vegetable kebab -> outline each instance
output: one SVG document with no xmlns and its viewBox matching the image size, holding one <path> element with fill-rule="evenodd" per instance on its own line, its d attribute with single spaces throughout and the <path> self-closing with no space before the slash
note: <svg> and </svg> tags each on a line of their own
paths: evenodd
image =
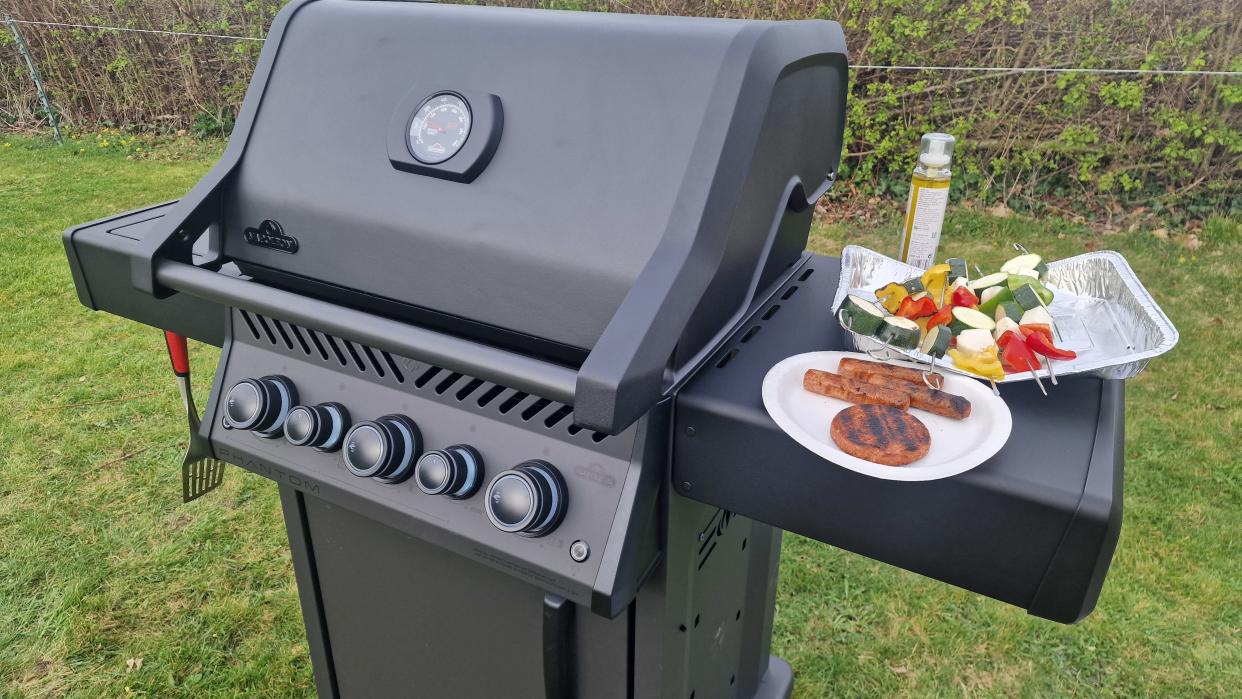
<svg viewBox="0 0 1242 699">
<path fill-rule="evenodd" d="M 1039 255 L 1026 253 L 1009 260 L 997 272 L 970 279 L 966 259 L 951 258 L 926 270 L 922 275 L 900 282 L 894 281 L 875 291 L 877 302 L 849 293 L 838 309 L 838 317 L 849 330 L 903 350 L 915 349 L 934 358 L 949 357 L 956 368 L 992 380 L 1003 380 L 1007 374 L 1033 372 L 1041 368 L 1040 356 L 1046 360 L 1075 360 L 1077 353 L 1054 346 L 1054 321 L 1048 307 L 1055 295 L 1045 284 L 1048 268 Z"/>
</svg>

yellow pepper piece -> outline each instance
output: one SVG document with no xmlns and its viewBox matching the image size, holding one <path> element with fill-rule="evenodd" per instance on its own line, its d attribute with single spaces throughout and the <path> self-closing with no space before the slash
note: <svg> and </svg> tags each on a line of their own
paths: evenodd
<svg viewBox="0 0 1242 699">
<path fill-rule="evenodd" d="M 987 378 L 995 380 L 1001 380 L 1005 379 L 1005 373 L 994 348 L 980 354 L 969 356 L 954 348 L 947 351 L 953 362 L 954 366 L 965 371 Z"/>
<path fill-rule="evenodd" d="M 907 290 L 899 283 L 894 282 L 888 284 L 877 291 L 876 294 L 882 305 L 889 313 L 896 313 L 901 302 L 909 295 Z"/>
<path fill-rule="evenodd" d="M 925 289 L 938 307 L 942 307 L 946 291 L 946 286 L 948 282 L 948 277 L 951 267 L 947 264 L 940 264 L 930 267 L 921 277 L 921 281 Z"/>
</svg>

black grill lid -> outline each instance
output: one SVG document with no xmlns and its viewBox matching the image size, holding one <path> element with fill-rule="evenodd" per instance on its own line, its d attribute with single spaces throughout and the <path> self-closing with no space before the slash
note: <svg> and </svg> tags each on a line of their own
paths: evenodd
<svg viewBox="0 0 1242 699">
<path fill-rule="evenodd" d="M 254 276 L 352 306 L 364 297 L 582 350 L 576 411 L 613 410 L 622 392 L 651 398 L 671 364 L 687 365 L 739 316 L 759 286 L 796 260 L 805 243 L 811 205 L 827 188 L 840 158 L 846 84 L 845 44 L 838 24 L 824 21 L 770 22 L 621 15 L 357 0 L 299 0 L 287 7 L 274 25 L 223 161 L 168 218 L 188 235 L 213 224 L 219 228 L 223 254 Z M 446 90 L 467 98 L 475 120 L 463 151 L 439 166 L 421 166 L 405 146 L 405 132 L 422 98 Z M 135 266 L 135 284 L 160 293 L 149 264 Z M 177 258 L 175 231 L 160 254 Z"/>
</svg>

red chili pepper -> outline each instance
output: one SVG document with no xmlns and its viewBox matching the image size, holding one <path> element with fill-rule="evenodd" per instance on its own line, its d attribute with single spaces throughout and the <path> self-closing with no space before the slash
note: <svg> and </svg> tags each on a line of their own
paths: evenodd
<svg viewBox="0 0 1242 699">
<path fill-rule="evenodd" d="M 1020 340 L 1013 331 L 1007 331 L 1001 338 L 1004 342 L 1002 353 L 1002 360 L 1017 372 L 1034 371 L 1040 369 L 1041 365 L 1038 359 L 1032 351 L 1024 342 L 1014 340 Z M 1039 336 L 1036 332 L 1032 337 Z"/>
<path fill-rule="evenodd" d="M 979 305 L 979 299 L 971 290 L 963 286 L 958 286 L 953 292 L 951 298 L 951 305 L 964 307 L 975 308 Z"/>
<path fill-rule="evenodd" d="M 929 297 L 925 296 L 915 301 L 911 296 L 903 299 L 898 308 L 896 315 L 910 319 L 916 319 L 930 316 L 936 313 L 937 309 L 934 301 Z"/>
<path fill-rule="evenodd" d="M 925 329 L 930 330 L 938 325 L 948 325 L 952 319 L 952 305 L 946 305 L 931 316 Z"/>
<path fill-rule="evenodd" d="M 1041 332 L 1032 332 L 1026 339 L 1026 346 L 1033 352 L 1051 359 L 1067 360 L 1076 358 L 1077 354 L 1072 351 L 1056 348 L 1049 339 Z"/>
</svg>

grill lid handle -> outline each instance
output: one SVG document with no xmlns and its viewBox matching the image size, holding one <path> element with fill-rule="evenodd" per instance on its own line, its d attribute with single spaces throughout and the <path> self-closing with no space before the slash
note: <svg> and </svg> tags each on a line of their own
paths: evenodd
<svg viewBox="0 0 1242 699">
<path fill-rule="evenodd" d="M 573 406 L 577 373 L 571 368 L 407 324 L 180 262 L 164 260 L 156 264 L 156 281 L 166 288 L 227 306 L 236 307 L 296 324 L 311 327 L 361 343 L 514 388 Z"/>
</svg>

